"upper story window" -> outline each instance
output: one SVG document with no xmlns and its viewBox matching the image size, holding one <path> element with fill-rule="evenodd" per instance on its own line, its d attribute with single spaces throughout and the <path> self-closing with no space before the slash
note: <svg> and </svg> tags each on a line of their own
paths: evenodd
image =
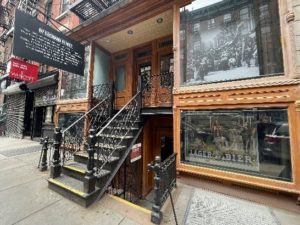
<svg viewBox="0 0 300 225">
<path fill-rule="evenodd" d="M 258 0 L 235 1 L 229 6 L 222 1 L 211 3 L 208 1 L 196 0 L 192 3 L 180 9 L 180 29 L 181 85 L 196 85 L 206 83 L 250 78 L 271 75 L 282 75 L 284 71 L 282 53 L 279 12 L 277 0 L 262 1 Z M 195 24 L 207 24 L 207 29 L 200 29 L 195 36 Z M 182 37 L 184 33 L 185 38 Z"/>
<path fill-rule="evenodd" d="M 215 28 L 215 19 L 212 19 L 208 20 L 208 29 L 212 29 Z"/>
<path fill-rule="evenodd" d="M 61 11 L 60 9 L 61 14 L 67 11 L 68 10 L 71 3 L 70 0 L 61 0 L 61 8 L 60 6 Z"/>
<path fill-rule="evenodd" d="M 240 20 L 245 20 L 249 19 L 249 10 L 247 7 L 245 8 L 240 9 Z"/>
<path fill-rule="evenodd" d="M 195 23 L 193 26 L 193 31 L 195 32 L 199 32 L 200 30 L 200 23 Z"/>
<path fill-rule="evenodd" d="M 225 22 L 230 22 L 231 20 L 232 15 L 229 13 L 227 14 L 225 14 L 224 17 L 224 22 L 227 23 Z"/>
</svg>

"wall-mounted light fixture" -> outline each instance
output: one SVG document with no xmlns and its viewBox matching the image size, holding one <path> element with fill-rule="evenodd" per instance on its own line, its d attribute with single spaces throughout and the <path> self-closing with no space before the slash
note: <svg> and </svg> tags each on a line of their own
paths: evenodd
<svg viewBox="0 0 300 225">
<path fill-rule="evenodd" d="M 160 18 L 157 18 L 156 22 L 159 24 L 163 22 L 163 18 L 159 17 Z"/>
</svg>

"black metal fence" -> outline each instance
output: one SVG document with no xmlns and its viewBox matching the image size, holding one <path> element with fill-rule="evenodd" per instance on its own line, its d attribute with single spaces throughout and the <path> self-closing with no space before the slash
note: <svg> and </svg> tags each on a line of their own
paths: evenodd
<svg viewBox="0 0 300 225">
<path fill-rule="evenodd" d="M 176 187 L 176 153 L 174 153 L 165 160 L 166 161 L 161 162 L 161 158 L 158 156 L 155 157 L 155 162 L 151 164 L 147 164 L 149 169 L 154 171 L 155 175 L 154 179 L 155 183 L 154 191 L 155 191 L 154 201 L 154 205 L 152 206 L 151 221 L 156 224 L 160 224 L 162 220 L 163 215 L 161 211 L 161 208 L 169 196 L 170 196 L 172 206 L 176 223 L 177 225 L 177 220 L 176 216 L 172 197 L 171 192 L 174 187 Z"/>
</svg>

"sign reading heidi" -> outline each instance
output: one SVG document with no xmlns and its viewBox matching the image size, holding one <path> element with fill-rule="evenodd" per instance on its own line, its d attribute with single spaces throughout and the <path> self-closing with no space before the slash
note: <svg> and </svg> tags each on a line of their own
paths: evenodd
<svg viewBox="0 0 300 225">
<path fill-rule="evenodd" d="M 10 62 L 10 65 L 8 65 L 8 69 L 9 77 L 11 78 L 20 80 L 32 83 L 36 82 L 36 81 L 38 77 L 38 71 L 39 67 L 36 65 L 31 64 L 21 60 L 15 58 L 11 58 Z"/>
<path fill-rule="evenodd" d="M 139 143 L 134 145 L 133 145 L 130 157 L 130 162 L 132 163 L 140 159 L 141 159 L 142 154 L 141 143 Z"/>
<path fill-rule="evenodd" d="M 74 41 L 31 16 L 16 9 L 15 20 L 13 54 L 17 56 L 35 61 L 67 71 L 74 74 L 83 75 L 84 73 L 84 54 L 85 50 L 83 45 Z"/>
</svg>

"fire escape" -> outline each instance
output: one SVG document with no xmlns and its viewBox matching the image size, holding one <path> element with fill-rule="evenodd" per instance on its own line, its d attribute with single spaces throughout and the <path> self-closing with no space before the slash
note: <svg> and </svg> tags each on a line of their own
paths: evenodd
<svg viewBox="0 0 300 225">
<path fill-rule="evenodd" d="M 70 11 L 71 11 L 77 15 L 80 19 L 84 21 L 89 19 L 100 14 L 103 11 L 109 8 L 119 2 L 121 0 L 77 0 L 72 6 L 71 4 Z"/>
</svg>

